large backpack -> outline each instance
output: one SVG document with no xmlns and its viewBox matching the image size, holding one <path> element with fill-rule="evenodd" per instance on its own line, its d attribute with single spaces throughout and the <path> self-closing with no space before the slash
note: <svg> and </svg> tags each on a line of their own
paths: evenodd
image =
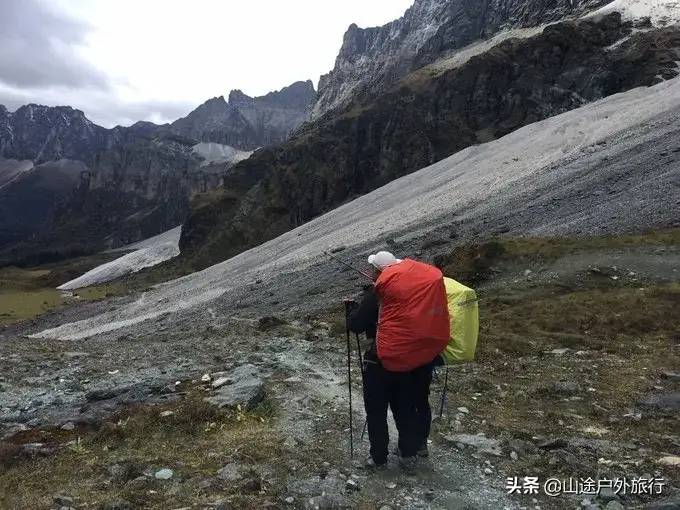
<svg viewBox="0 0 680 510">
<path fill-rule="evenodd" d="M 445 277 L 444 282 L 448 304 L 450 323 L 450 339 L 448 344 L 440 355 L 446 365 L 474 360 L 478 340 L 479 322 L 479 316 L 478 299 L 475 291 L 450 278 Z"/>
<path fill-rule="evenodd" d="M 381 302 L 380 314 L 376 344 L 379 359 L 387 370 L 398 372 L 410 371 L 434 360 L 446 346 L 450 337 L 450 324 L 448 308 L 442 273 L 436 267 L 409 259 L 384 269 L 376 283 L 376 290 Z"/>
</svg>

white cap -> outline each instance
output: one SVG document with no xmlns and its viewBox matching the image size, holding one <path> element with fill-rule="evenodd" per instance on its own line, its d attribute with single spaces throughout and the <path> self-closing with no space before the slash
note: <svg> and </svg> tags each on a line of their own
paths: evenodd
<svg viewBox="0 0 680 510">
<path fill-rule="evenodd" d="M 402 261 L 396 258 L 392 253 L 385 251 L 381 251 L 368 257 L 368 263 L 374 266 L 376 269 L 381 270 L 399 263 Z"/>
</svg>

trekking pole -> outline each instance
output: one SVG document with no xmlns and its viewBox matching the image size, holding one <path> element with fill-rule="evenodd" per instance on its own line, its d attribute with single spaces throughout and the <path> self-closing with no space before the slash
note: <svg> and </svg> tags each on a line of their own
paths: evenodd
<svg viewBox="0 0 680 510">
<path fill-rule="evenodd" d="M 364 368 L 360 343 L 360 338 L 358 332 L 356 335 L 357 346 L 358 350 L 358 354 L 361 372 L 362 378 L 362 389 L 365 384 L 364 375 Z M 363 426 L 361 435 L 360 440 L 363 441 L 365 435 L 367 424 L 367 420 L 365 419 Z"/>
<path fill-rule="evenodd" d="M 350 458 L 353 458 L 353 419 L 352 398 L 351 375 L 351 348 L 350 335 L 349 318 L 351 302 L 352 301 L 346 300 L 344 301 L 345 307 L 346 329 L 347 355 L 347 371 L 348 381 L 349 403 L 349 420 L 350 442 Z"/>
<path fill-rule="evenodd" d="M 359 269 L 344 261 L 327 251 L 323 253 L 330 258 L 334 260 L 360 274 L 371 281 L 372 283 L 376 280 L 371 275 Z"/>
</svg>

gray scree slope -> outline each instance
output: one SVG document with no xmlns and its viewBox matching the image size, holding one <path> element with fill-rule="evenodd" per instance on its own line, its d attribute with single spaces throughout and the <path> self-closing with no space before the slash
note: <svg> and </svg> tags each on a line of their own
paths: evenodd
<svg viewBox="0 0 680 510">
<path fill-rule="evenodd" d="M 93 317 L 36 333 L 37 338 L 78 339 L 96 336 L 104 340 L 134 325 L 136 334 L 144 334 L 148 319 L 165 320 L 169 327 L 182 321 L 208 321 L 216 319 L 215 310 L 226 313 L 239 307 L 242 296 L 252 296 L 255 280 L 260 279 L 259 313 L 271 312 L 272 304 L 264 304 L 265 294 L 280 296 L 288 311 L 304 311 L 302 301 L 323 305 L 330 295 L 305 297 L 305 289 L 325 284 L 338 267 L 324 259 L 323 250 L 344 244 L 344 257 L 360 256 L 392 239 L 406 241 L 427 235 L 455 219 L 455 224 L 479 233 L 492 232 L 500 225 L 510 234 L 566 235 L 613 232 L 670 224 L 679 218 L 679 163 L 672 158 L 680 130 L 680 78 L 648 88 L 635 89 L 531 125 L 495 141 L 468 148 L 436 164 L 392 182 L 271 241 L 202 271 L 156 287 L 136 300 L 106 309 Z M 154 324 L 148 324 L 149 334 L 153 333 Z"/>
</svg>

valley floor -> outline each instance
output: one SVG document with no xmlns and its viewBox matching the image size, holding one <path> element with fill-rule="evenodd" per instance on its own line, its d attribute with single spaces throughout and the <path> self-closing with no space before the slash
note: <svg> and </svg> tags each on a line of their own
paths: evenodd
<svg viewBox="0 0 680 510">
<path fill-rule="evenodd" d="M 213 319 L 169 327 L 166 316 L 151 321 L 153 327 L 80 340 L 46 340 L 24 336 L 42 327 L 94 312 L 99 303 L 82 303 L 29 324 L 6 327 L 0 350 L 0 508 L 303 508 L 578 508 L 585 498 L 596 508 L 649 505 L 668 498 L 678 502 L 680 441 L 678 416 L 680 325 L 680 231 L 672 230 L 639 235 L 580 238 L 500 238 L 476 245 L 435 246 L 446 272 L 475 284 L 481 297 L 481 336 L 478 362 L 450 368 L 448 397 L 442 418 L 435 419 L 430 456 L 416 477 L 405 477 L 394 464 L 385 473 L 368 473 L 356 463 L 367 455 L 368 443 L 359 439 L 363 416 L 356 352 L 353 365 L 355 460 L 349 459 L 345 337 L 339 297 L 352 288 L 316 290 L 298 301 L 304 309 L 271 317 L 254 315 L 250 308 L 223 310 L 207 307 Z M 605 478 L 664 478 L 663 495 L 579 496 L 507 495 L 507 477 Z M 249 408 L 219 410 L 202 400 L 217 393 L 201 376 L 232 371 L 245 363 L 256 367 L 265 389 L 265 400 Z M 441 372 L 432 390 L 432 402 L 438 408 L 444 378 Z M 163 469 L 173 470 L 166 481 L 155 477 Z M 423 248 L 423 258 L 433 258 L 435 249 Z M 327 298 L 337 306 L 323 306 Z"/>
</svg>

